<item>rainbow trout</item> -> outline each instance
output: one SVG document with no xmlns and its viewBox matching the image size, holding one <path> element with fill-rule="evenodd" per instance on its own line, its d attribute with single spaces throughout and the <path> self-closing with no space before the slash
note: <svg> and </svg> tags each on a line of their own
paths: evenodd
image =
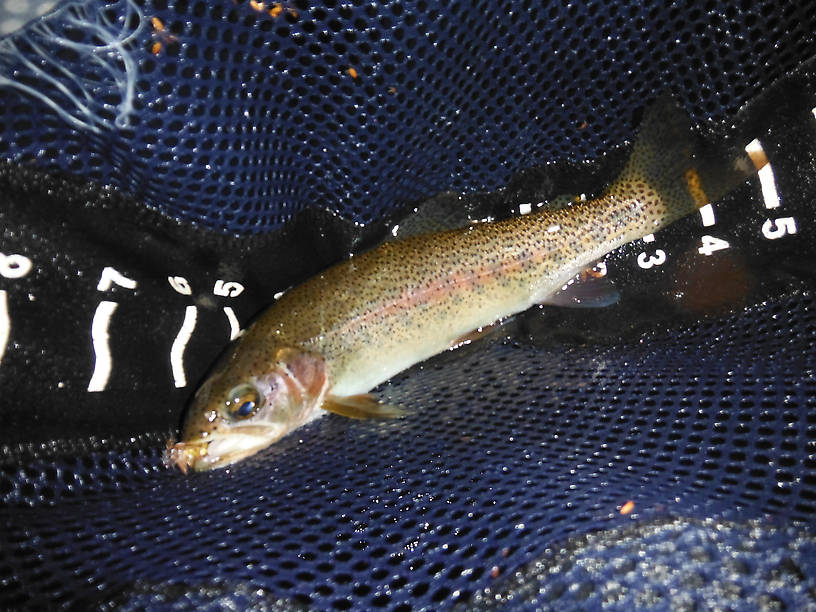
<svg viewBox="0 0 816 612">
<path fill-rule="evenodd" d="M 613 249 L 661 229 L 723 195 L 744 181 L 759 166 L 746 155 L 703 140 L 692 130 L 688 118 L 666 99 L 648 111 L 623 172 L 598 198 L 505 220 L 388 242 L 338 264 L 289 291 L 267 309 L 228 350 L 194 396 L 183 425 L 181 441 L 169 440 L 164 462 L 183 469 L 205 470 L 229 465 L 254 454 L 325 411 L 356 418 L 400 416 L 401 409 L 383 404 L 368 392 L 397 373 L 451 347 L 469 332 L 548 300 L 571 279 Z"/>
</svg>

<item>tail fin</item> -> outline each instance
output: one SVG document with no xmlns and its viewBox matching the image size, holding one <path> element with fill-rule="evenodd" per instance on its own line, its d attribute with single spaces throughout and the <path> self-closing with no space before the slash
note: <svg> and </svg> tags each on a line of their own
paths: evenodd
<svg viewBox="0 0 816 612">
<path fill-rule="evenodd" d="M 608 191 L 615 194 L 631 197 L 634 186 L 645 184 L 655 190 L 666 208 L 662 213 L 665 224 L 691 213 L 708 203 L 718 200 L 735 188 L 759 168 L 744 151 L 725 140 L 717 142 L 707 140 L 694 130 L 690 119 L 669 95 L 663 95 L 651 106 L 644 117 L 629 160 L 620 176 L 610 187 Z"/>
</svg>

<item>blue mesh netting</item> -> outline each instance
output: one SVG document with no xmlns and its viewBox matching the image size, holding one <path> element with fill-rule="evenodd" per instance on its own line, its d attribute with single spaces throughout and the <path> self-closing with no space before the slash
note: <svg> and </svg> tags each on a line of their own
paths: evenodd
<svg viewBox="0 0 816 612">
<path fill-rule="evenodd" d="M 38 91 L 39 99 L 8 86 L 0 90 L 0 156 L 53 166 L 118 187 L 170 215 L 221 229 L 258 232 L 274 228 L 306 206 L 327 207 L 360 222 L 369 222 L 412 200 L 446 190 L 496 189 L 521 168 L 561 159 L 584 160 L 621 143 L 632 133 L 631 113 L 667 88 L 680 95 L 697 119 L 727 116 L 759 89 L 814 52 L 814 15 L 800 2 L 715 3 L 421 2 L 282 2 L 107 2 L 66 2 L 52 15 L 0 43 L 1 73 Z M 47 75 L 60 76 L 59 87 Z"/>
<path fill-rule="evenodd" d="M 373 424 L 328 416 L 227 473 L 222 471 L 183 477 L 160 466 L 161 439 L 139 441 L 133 449 L 89 452 L 86 457 L 31 463 L 26 470 L 43 475 L 38 481 L 23 473 L 7 473 L 0 564 L 11 577 L 6 604 L 91 601 L 99 597 L 174 599 L 187 589 L 199 598 L 198 586 L 229 589 L 233 583 L 265 590 L 262 599 L 276 597 L 322 609 L 438 607 L 462 599 L 573 534 L 629 521 L 618 512 L 627 499 L 635 501 L 634 519 L 700 515 L 720 521 L 759 519 L 770 528 L 793 519 L 810 522 L 816 502 L 812 450 L 816 382 L 811 378 L 816 320 L 812 295 L 806 292 L 774 304 L 769 313 L 786 317 L 779 323 L 760 308 L 667 338 L 609 348 L 544 349 L 504 342 L 436 359 L 420 372 L 400 376 L 384 388 L 384 398 L 412 405 L 417 415 L 409 421 Z M 35 505 L 25 511 L 15 505 L 27 502 Z M 761 580 L 747 571 L 746 582 Z"/>
<path fill-rule="evenodd" d="M 731 243 L 712 257 L 700 256 L 699 220 L 688 220 L 658 234 L 670 264 L 644 272 L 635 262 L 643 244 L 623 249 L 608 259 L 626 289 L 622 305 L 596 314 L 533 312 L 507 331 L 403 373 L 378 392 L 411 408 L 411 418 L 381 424 L 325 417 L 231 470 L 184 476 L 161 467 L 161 450 L 195 383 L 227 336 L 222 307 L 233 304 L 243 323 L 268 298 L 308 270 L 359 246 L 342 228 L 314 222 L 314 244 L 298 245 L 295 214 L 314 205 L 368 225 L 395 220 L 407 205 L 442 191 L 497 190 L 521 169 L 548 162 L 593 160 L 629 139 L 642 106 L 669 88 L 698 119 L 725 119 L 816 51 L 816 15 L 801 3 L 533 3 L 135 2 L 61 2 L 50 15 L 0 41 L 0 180 L 9 203 L 0 209 L 2 253 L 23 253 L 35 263 L 27 277 L 0 279 L 12 331 L 0 361 L 0 413 L 0 607 L 420 609 L 506 605 L 527 609 L 582 607 L 690 609 L 711 605 L 800 609 L 816 606 L 812 527 L 816 498 L 816 351 L 812 232 L 814 185 L 813 69 L 753 114 L 774 124 L 765 143 L 784 202 L 774 216 L 795 215 L 797 232 L 782 240 L 761 238 L 767 212 L 753 183 L 717 209 L 717 227 L 703 230 Z M 111 328 L 115 370 L 107 391 L 88 393 L 91 316 L 102 299 L 119 304 Z M 187 354 L 187 387 L 174 387 L 166 354 L 193 303 L 200 321 Z M 139 282 L 136 290 L 96 291 L 100 272 L 110 264 Z M 531 202 L 543 189 L 532 175 L 495 196 Z M 227 278 L 247 285 L 240 299 L 212 296 L 213 282 Z M 183 273 L 194 290 L 176 293 L 166 280 Z M 43 168 L 80 178 L 73 184 L 43 173 Z M 341 246 L 324 250 L 317 237 L 328 235 Z M 246 234 L 236 241 L 218 230 Z"/>
</svg>

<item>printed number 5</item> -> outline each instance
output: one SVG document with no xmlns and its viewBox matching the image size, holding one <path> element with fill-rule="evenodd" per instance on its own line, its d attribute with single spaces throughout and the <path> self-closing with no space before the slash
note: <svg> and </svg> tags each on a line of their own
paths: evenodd
<svg viewBox="0 0 816 612">
<path fill-rule="evenodd" d="M 785 217 L 773 220 L 769 219 L 765 221 L 762 227 L 762 232 L 765 237 L 772 240 L 780 238 L 788 234 L 795 234 L 797 231 L 797 226 L 793 217 Z"/>
<path fill-rule="evenodd" d="M 214 295 L 226 297 L 236 297 L 244 291 L 244 286 L 237 282 L 225 282 L 220 279 L 215 282 L 213 290 Z"/>
<path fill-rule="evenodd" d="M 666 253 L 661 249 L 657 249 L 654 254 L 650 256 L 643 252 L 637 257 L 637 262 L 640 267 L 644 269 L 648 269 L 653 267 L 662 265 L 666 260 Z"/>
</svg>

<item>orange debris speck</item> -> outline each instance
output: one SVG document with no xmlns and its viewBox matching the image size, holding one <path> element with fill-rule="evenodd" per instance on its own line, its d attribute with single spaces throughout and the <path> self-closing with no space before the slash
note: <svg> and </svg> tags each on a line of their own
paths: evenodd
<svg viewBox="0 0 816 612">
<path fill-rule="evenodd" d="M 350 76 L 355 79 L 358 78 L 358 73 L 355 68 L 351 67 L 347 70 L 347 71 Z"/>
<path fill-rule="evenodd" d="M 296 8 L 289 6 L 285 6 L 285 4 L 280 2 L 275 2 L 269 8 L 268 12 L 272 17 L 276 19 L 285 11 L 294 18 L 298 18 L 298 12 Z M 263 4 L 259 3 L 261 6 L 261 11 L 263 8 Z"/>
<path fill-rule="evenodd" d="M 493 566 L 491 570 L 490 574 L 492 578 L 496 578 L 500 575 L 500 570 L 498 566 Z"/>
<path fill-rule="evenodd" d="M 160 18 L 154 16 L 150 18 L 150 23 L 153 30 L 152 35 L 153 41 L 150 46 L 150 52 L 155 55 L 158 55 L 162 50 L 165 44 L 176 42 L 177 38 L 170 32 Z"/>
<path fill-rule="evenodd" d="M 264 8 L 264 3 L 257 0 L 250 0 L 249 4 L 252 9 L 258 11 L 263 11 L 265 7 Z"/>
<path fill-rule="evenodd" d="M 397 88 L 392 86 L 388 88 L 388 92 L 391 94 L 396 94 L 397 92 Z"/>
<path fill-rule="evenodd" d="M 758 171 L 768 163 L 768 159 L 764 151 L 761 147 L 756 148 L 749 146 L 746 150 L 750 158 L 754 164 L 756 170 Z"/>
<path fill-rule="evenodd" d="M 269 10 L 269 14 L 274 18 L 278 17 L 282 14 L 285 9 L 289 15 L 290 15 L 294 18 L 298 18 L 298 10 L 290 6 L 286 8 L 283 3 L 277 2 L 271 5 L 271 7 Z"/>
<path fill-rule="evenodd" d="M 631 500 L 629 500 L 621 507 L 620 514 L 625 515 L 631 513 L 635 506 L 634 502 Z"/>
</svg>

